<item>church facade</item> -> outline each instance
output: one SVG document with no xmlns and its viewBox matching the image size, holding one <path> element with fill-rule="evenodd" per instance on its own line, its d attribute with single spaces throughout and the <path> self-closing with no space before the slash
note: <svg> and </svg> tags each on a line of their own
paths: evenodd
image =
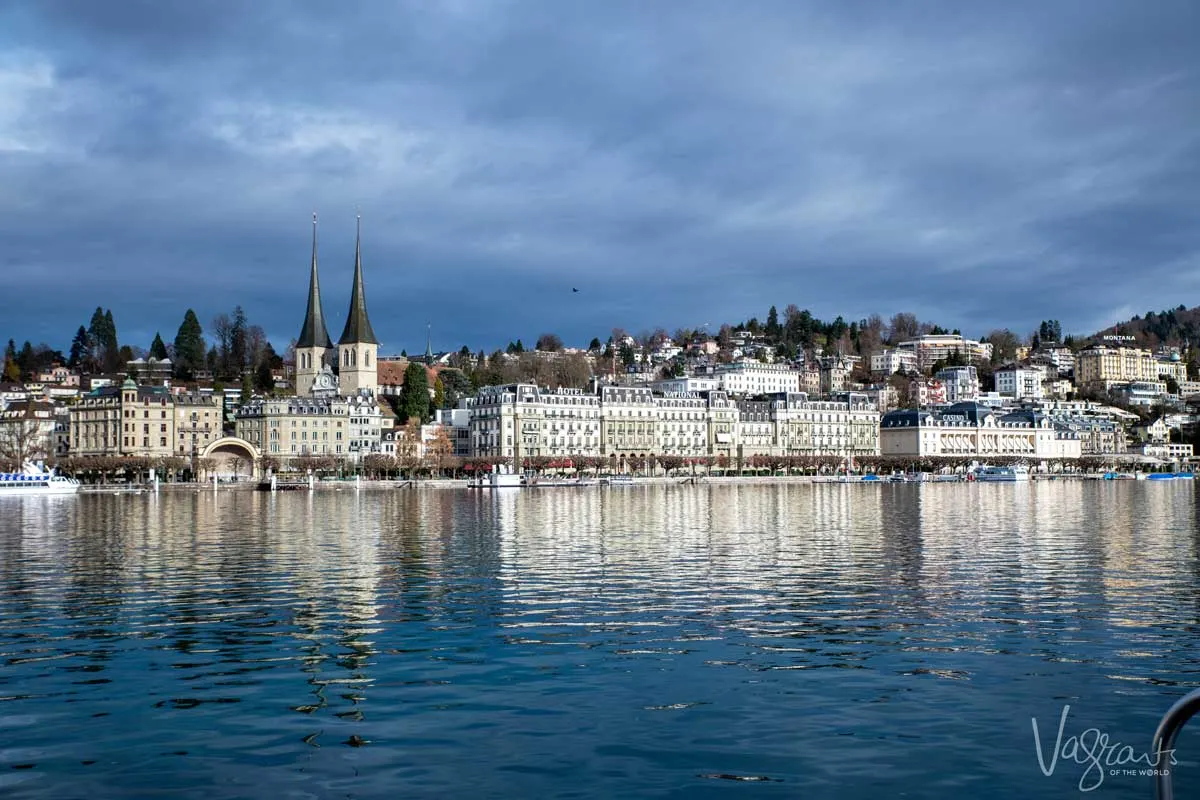
<svg viewBox="0 0 1200 800">
<path fill-rule="evenodd" d="M 335 347 L 329 335 L 322 306 L 318 268 L 317 220 L 314 213 L 310 278 L 306 313 L 295 349 L 295 396 L 283 398 L 255 398 L 241 407 L 236 420 L 237 435 L 259 446 L 264 453 L 278 458 L 322 456 L 355 460 L 381 450 L 383 415 L 379 406 L 377 357 L 379 345 L 368 317 L 361 260 L 361 224 L 357 230 L 350 305 L 344 329 Z"/>
</svg>

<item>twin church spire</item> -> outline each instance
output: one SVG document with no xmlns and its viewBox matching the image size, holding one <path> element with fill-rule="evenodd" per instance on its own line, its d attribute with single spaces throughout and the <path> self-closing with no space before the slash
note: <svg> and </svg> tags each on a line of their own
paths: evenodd
<svg viewBox="0 0 1200 800">
<path fill-rule="evenodd" d="M 378 387 L 375 361 L 379 344 L 369 320 L 366 304 L 361 259 L 361 218 L 359 218 L 356 233 L 355 263 L 349 311 L 345 327 L 337 345 L 336 360 L 328 359 L 338 366 L 341 394 L 355 394 L 365 391 L 375 392 Z M 313 244 L 307 309 L 301 332 L 296 344 L 296 388 L 299 395 L 307 395 L 311 392 L 334 346 L 329 336 L 321 304 L 318 270 L 317 239 L 317 217 L 313 214 Z"/>
</svg>

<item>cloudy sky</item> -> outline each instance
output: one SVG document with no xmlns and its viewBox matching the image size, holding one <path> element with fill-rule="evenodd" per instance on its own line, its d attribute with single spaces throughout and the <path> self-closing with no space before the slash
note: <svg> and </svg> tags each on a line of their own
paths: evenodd
<svg viewBox="0 0 1200 800">
<path fill-rule="evenodd" d="M 362 211 L 368 305 L 385 353 L 423 348 L 425 324 L 432 321 L 436 346 L 487 348 L 550 330 L 579 345 L 618 326 L 633 330 L 737 321 L 794 303 L 825 319 L 906 311 L 975 336 L 1004 325 L 1026 333 L 1045 317 L 1059 318 L 1067 331 L 1088 332 L 1138 312 L 1200 302 L 1200 7 L 1190 0 L 983 3 L 911 2 L 842 3 L 570 0 L 399 2 L 9 0 L 0 10 L 0 336 L 64 347 L 97 304 L 112 307 L 123 343 L 147 346 L 156 329 L 170 340 L 188 306 L 205 322 L 239 302 L 279 346 L 298 333 L 303 318 L 312 212 L 319 212 L 324 307 L 336 340 L 348 308 L 356 208 Z"/>
</svg>

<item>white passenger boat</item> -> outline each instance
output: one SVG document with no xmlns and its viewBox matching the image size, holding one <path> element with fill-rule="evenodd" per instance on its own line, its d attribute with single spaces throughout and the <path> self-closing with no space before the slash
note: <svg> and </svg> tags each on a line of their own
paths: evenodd
<svg viewBox="0 0 1200 800">
<path fill-rule="evenodd" d="M 526 485 L 525 475 L 513 472 L 511 467 L 503 465 L 496 465 L 491 472 L 486 473 L 468 483 L 468 488 L 491 489 L 514 488 L 520 488 Z"/>
<path fill-rule="evenodd" d="M 631 486 L 635 485 L 635 481 L 632 475 L 612 475 L 600 479 L 600 483 L 611 486 Z"/>
<path fill-rule="evenodd" d="M 0 473 L 0 496 L 49 495 L 77 494 L 80 486 L 79 481 L 56 474 L 53 469 L 46 471 L 41 465 L 26 463 L 22 471 L 18 473 Z"/>
<path fill-rule="evenodd" d="M 974 473 L 977 481 L 984 482 L 1016 482 L 1029 481 L 1029 471 L 1025 466 L 985 466 L 981 467 Z"/>
</svg>

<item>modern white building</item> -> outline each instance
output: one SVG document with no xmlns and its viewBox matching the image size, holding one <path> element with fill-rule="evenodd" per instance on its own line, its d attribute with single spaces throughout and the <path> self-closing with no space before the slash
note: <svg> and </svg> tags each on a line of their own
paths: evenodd
<svg viewBox="0 0 1200 800">
<path fill-rule="evenodd" d="M 794 393 L 800 391 L 800 374 L 785 363 L 765 363 L 754 361 L 740 361 L 729 364 L 718 365 L 714 373 L 721 382 L 722 390 L 733 395 L 749 396 L 779 393 Z"/>
<path fill-rule="evenodd" d="M 956 334 L 927 334 L 911 340 L 897 344 L 898 349 L 914 353 L 920 370 L 927 371 L 937 362 L 957 354 L 970 363 L 991 359 L 992 345 L 968 339 Z"/>
<path fill-rule="evenodd" d="M 871 372 L 877 375 L 888 376 L 897 372 L 914 373 L 918 371 L 918 359 L 915 351 L 892 348 L 871 354 Z"/>
<path fill-rule="evenodd" d="M 1045 396 L 1044 387 L 1045 373 L 1040 367 L 1013 363 L 998 368 L 995 372 L 996 390 L 1002 395 L 1016 399 L 1041 399 Z"/>
</svg>

